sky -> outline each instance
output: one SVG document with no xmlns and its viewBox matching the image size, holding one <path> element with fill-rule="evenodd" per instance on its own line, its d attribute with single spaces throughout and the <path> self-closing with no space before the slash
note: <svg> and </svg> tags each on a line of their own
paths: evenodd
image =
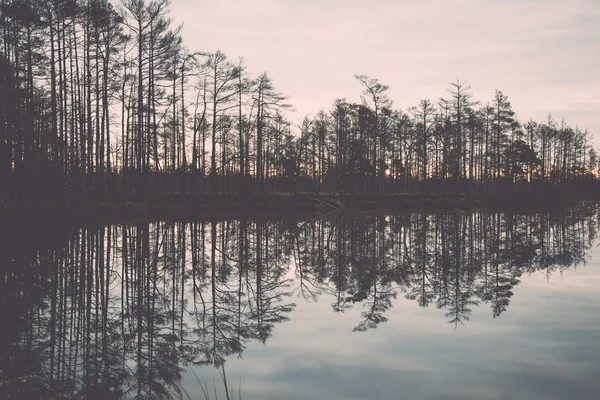
<svg viewBox="0 0 600 400">
<path fill-rule="evenodd" d="M 520 121 L 545 120 L 549 112 L 559 122 L 563 117 L 568 124 L 589 130 L 594 136 L 594 145 L 600 146 L 600 7 L 600 0 L 342 0 L 171 0 L 171 16 L 176 23 L 183 23 L 183 35 L 186 46 L 193 51 L 223 51 L 233 62 L 242 56 L 249 70 L 254 76 L 266 70 L 279 91 L 288 95 L 296 110 L 290 117 L 298 125 L 304 116 L 330 109 L 336 98 L 360 101 L 361 87 L 353 75 L 366 74 L 390 86 L 389 94 L 396 109 L 406 110 L 423 99 L 435 100 L 448 95 L 449 84 L 459 78 L 470 84 L 474 98 L 484 104 L 492 101 L 495 88 L 507 95 Z"/>
</svg>

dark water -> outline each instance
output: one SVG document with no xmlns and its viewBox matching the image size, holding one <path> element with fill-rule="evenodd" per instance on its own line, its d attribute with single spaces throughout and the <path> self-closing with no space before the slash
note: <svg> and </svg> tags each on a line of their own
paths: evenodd
<svg viewBox="0 0 600 400">
<path fill-rule="evenodd" d="M 597 205 L 586 205 L 558 213 L 518 214 L 408 214 L 392 216 L 336 216 L 304 222 L 255 221 L 148 223 L 131 226 L 116 225 L 76 231 L 68 235 L 55 235 L 45 242 L 4 247 L 0 256 L 0 300 L 2 313 L 0 351 L 0 398 L 181 399 L 532 399 L 600 399 L 600 253 L 596 248 L 600 213 Z"/>
</svg>

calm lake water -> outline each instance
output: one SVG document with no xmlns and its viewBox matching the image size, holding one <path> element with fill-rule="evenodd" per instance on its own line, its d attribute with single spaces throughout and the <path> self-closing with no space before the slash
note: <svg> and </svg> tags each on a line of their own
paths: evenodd
<svg viewBox="0 0 600 400">
<path fill-rule="evenodd" d="M 583 205 L 558 213 L 483 213 L 375 215 L 336 215 L 308 221 L 246 221 L 164 222 L 85 228 L 44 240 L 3 248 L 0 257 L 0 296 L 2 319 L 0 346 L 0 398 L 183 399 L 596 399 L 600 398 L 600 252 L 597 247 L 600 211 L 597 205 Z"/>
</svg>

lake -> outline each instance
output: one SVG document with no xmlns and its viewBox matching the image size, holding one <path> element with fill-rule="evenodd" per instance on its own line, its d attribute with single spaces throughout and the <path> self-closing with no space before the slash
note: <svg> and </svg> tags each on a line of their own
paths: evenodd
<svg viewBox="0 0 600 400">
<path fill-rule="evenodd" d="M 0 398 L 188 399 L 600 399 L 600 252 L 597 248 L 600 210 L 597 204 L 583 204 L 563 211 L 531 213 L 409 213 L 397 215 L 333 215 L 302 221 L 291 220 L 154 222 L 85 227 L 22 239 L 0 251 L 0 299 L 3 318 L 0 345 Z"/>
</svg>

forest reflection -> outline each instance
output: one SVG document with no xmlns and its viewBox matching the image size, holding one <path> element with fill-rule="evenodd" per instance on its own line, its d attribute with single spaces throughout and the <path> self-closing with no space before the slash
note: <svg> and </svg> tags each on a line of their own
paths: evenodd
<svg viewBox="0 0 600 400">
<path fill-rule="evenodd" d="M 523 275 L 539 271 L 548 275 L 585 263 L 597 234 L 598 206 L 583 205 L 558 213 L 517 214 L 505 213 L 406 214 L 393 216 L 341 215 L 305 222 L 278 221 L 162 222 L 80 229 L 57 243 L 27 251 L 2 252 L 0 260 L 0 301 L 3 312 L 3 331 L 0 342 L 0 398 L 118 398 L 161 399 L 182 393 L 181 380 L 186 367 L 193 365 L 213 365 L 221 368 L 229 355 L 241 356 L 249 341 L 267 342 L 276 325 L 292 317 L 296 301 L 330 300 L 333 313 L 359 306 L 362 310 L 354 331 L 367 331 L 386 321 L 393 300 L 402 295 L 424 307 L 433 306 L 444 310 L 448 322 L 458 328 L 469 320 L 472 307 L 484 304 L 496 318 L 508 309 L 514 289 Z"/>
</svg>

